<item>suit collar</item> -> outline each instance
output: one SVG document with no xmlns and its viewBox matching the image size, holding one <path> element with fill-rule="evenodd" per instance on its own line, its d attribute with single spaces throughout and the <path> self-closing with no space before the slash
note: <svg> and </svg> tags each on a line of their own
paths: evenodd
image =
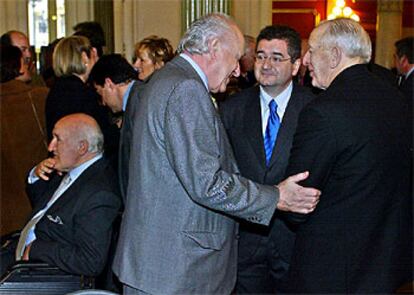
<svg viewBox="0 0 414 295">
<path fill-rule="evenodd" d="M 260 89 L 258 85 L 251 88 L 247 89 L 245 95 L 249 98 L 248 103 L 246 103 L 244 112 L 245 116 L 243 120 L 244 125 L 243 128 L 246 135 L 249 143 L 255 154 L 257 158 L 259 163 L 265 163 L 264 142 L 263 144 L 262 127 L 261 109 L 260 102 Z"/>
<path fill-rule="evenodd" d="M 72 182 L 72 184 L 48 210 L 46 211 L 45 215 L 46 217 L 46 213 L 55 212 L 66 205 L 70 201 L 74 198 L 78 197 L 74 194 L 79 191 L 84 189 L 91 177 L 95 176 L 98 172 L 103 170 L 108 163 L 104 158 L 100 158 L 95 162 L 85 169 L 81 175 L 77 179 Z M 48 191 L 48 198 L 45 198 L 45 203 L 38 207 L 41 209 L 44 208 L 49 200 L 53 195 L 60 183 L 63 177 L 56 175 L 57 180 L 53 179 L 53 184 L 52 182 L 50 188 Z M 34 212 L 37 213 L 38 211 Z"/>
<path fill-rule="evenodd" d="M 295 131 L 297 118 L 297 115 L 303 107 L 303 102 L 299 99 L 298 99 L 301 94 L 300 88 L 294 83 L 291 95 L 288 102 L 275 144 L 269 165 L 266 169 L 266 164 L 262 131 L 262 123 L 259 94 L 260 95 L 259 85 L 249 89 L 246 94 L 249 98 L 249 102 L 245 106 L 244 131 L 247 136 L 250 145 L 263 169 L 271 170 L 273 166 L 278 165 L 289 152 L 291 139 L 290 138 Z"/>
<path fill-rule="evenodd" d="M 180 57 L 187 61 L 196 72 L 202 81 L 208 92 L 208 78 L 196 62 L 188 55 L 184 53 L 182 53 L 181 52 Z"/>
</svg>

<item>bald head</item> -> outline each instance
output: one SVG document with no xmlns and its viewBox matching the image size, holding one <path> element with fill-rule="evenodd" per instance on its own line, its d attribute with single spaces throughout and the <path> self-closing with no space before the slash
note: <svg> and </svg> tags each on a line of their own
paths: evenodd
<svg viewBox="0 0 414 295">
<path fill-rule="evenodd" d="M 53 152 L 55 161 L 56 161 L 55 168 L 59 171 L 69 171 L 94 157 L 98 154 L 103 152 L 103 135 L 99 126 L 95 120 L 89 115 L 79 113 L 69 115 L 62 118 L 56 123 L 53 132 L 53 138 L 49 145 L 49 151 Z"/>
<path fill-rule="evenodd" d="M 29 41 L 26 35 L 22 32 L 13 30 L 6 33 L 1 37 L 2 39 L 2 44 L 10 43 L 6 45 L 12 45 L 17 47 L 21 50 L 25 63 L 28 64 L 31 62 L 32 58 L 32 54 L 30 50 L 30 46 Z"/>
<path fill-rule="evenodd" d="M 1 45 L 11 45 L 19 48 L 22 53 L 23 61 L 24 63 L 21 70 L 23 74 L 18 77 L 18 80 L 25 82 L 29 82 L 31 79 L 31 73 L 33 65 L 32 53 L 30 47 L 29 41 L 26 35 L 22 32 L 13 30 L 6 33 L 1 36 Z"/>
</svg>

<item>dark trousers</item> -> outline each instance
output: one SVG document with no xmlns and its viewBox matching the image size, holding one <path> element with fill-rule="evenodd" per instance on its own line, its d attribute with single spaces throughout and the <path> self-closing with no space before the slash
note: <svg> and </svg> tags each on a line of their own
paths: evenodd
<svg viewBox="0 0 414 295">
<path fill-rule="evenodd" d="M 1 246 L 0 253 L 0 277 L 2 277 L 10 267 L 11 266 L 15 263 L 15 251 L 17 247 L 17 244 L 18 240 L 9 240 L 11 241 L 7 241 Z"/>
<path fill-rule="evenodd" d="M 282 294 L 287 292 L 287 282 L 289 267 L 289 262 L 281 256 L 277 244 L 269 236 L 241 231 L 240 235 L 238 261 L 238 265 L 237 280 L 235 289 L 236 295 L 245 294 Z"/>
</svg>

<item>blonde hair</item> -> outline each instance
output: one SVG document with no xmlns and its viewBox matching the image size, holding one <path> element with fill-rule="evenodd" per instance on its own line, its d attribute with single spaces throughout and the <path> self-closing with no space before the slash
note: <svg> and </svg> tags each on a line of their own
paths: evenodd
<svg viewBox="0 0 414 295">
<path fill-rule="evenodd" d="M 80 75 L 85 73 L 87 68 L 86 67 L 82 60 L 82 53 L 85 52 L 89 58 L 90 56 L 92 48 L 89 41 L 86 37 L 80 36 L 72 36 L 61 39 L 58 43 L 53 53 L 53 68 L 55 73 L 58 77 L 62 76 L 66 76 L 74 74 Z"/>
<path fill-rule="evenodd" d="M 140 49 L 147 49 L 149 58 L 150 58 L 154 65 L 158 63 L 159 65 L 162 61 L 164 64 L 169 61 L 174 57 L 174 52 L 169 40 L 155 35 L 152 35 L 147 37 L 136 43 L 135 48 L 135 55 L 138 56 Z"/>
</svg>

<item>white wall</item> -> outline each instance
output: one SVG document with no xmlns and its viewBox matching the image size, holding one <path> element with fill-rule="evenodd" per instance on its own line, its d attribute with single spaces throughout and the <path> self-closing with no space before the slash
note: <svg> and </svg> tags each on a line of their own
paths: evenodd
<svg viewBox="0 0 414 295">
<path fill-rule="evenodd" d="M 0 35 L 8 31 L 12 30 L 16 30 L 21 31 L 28 35 L 28 9 L 26 0 L 0 0 Z"/>
<path fill-rule="evenodd" d="M 175 49 L 181 36 L 181 0 L 114 0 L 115 52 L 124 54 L 129 61 L 133 54 L 135 43 L 148 36 L 154 34 L 166 38 L 170 40 Z"/>
</svg>

